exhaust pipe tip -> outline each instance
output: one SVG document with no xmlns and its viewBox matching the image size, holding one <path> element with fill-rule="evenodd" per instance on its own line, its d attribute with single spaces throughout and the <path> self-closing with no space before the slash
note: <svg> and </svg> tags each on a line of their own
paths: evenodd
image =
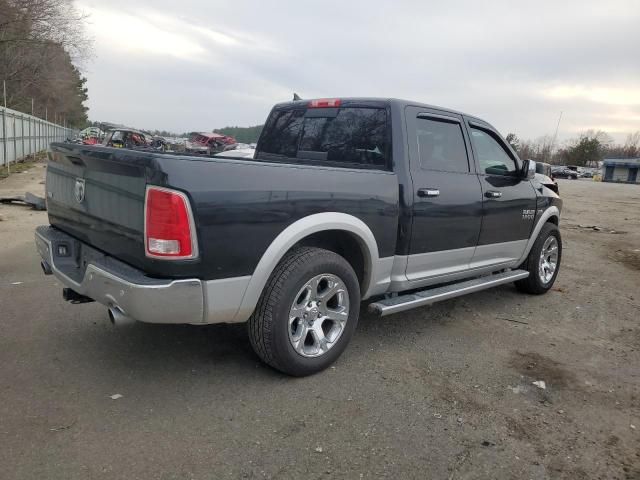
<svg viewBox="0 0 640 480">
<path fill-rule="evenodd" d="M 43 260 L 40 265 L 41 265 L 42 270 L 45 275 L 50 275 L 52 274 L 52 270 L 49 264 Z"/>
<path fill-rule="evenodd" d="M 120 326 L 130 324 L 137 322 L 135 320 L 125 315 L 121 308 L 117 307 L 112 307 L 108 308 L 108 312 L 109 318 L 111 322 L 114 326 Z"/>
</svg>

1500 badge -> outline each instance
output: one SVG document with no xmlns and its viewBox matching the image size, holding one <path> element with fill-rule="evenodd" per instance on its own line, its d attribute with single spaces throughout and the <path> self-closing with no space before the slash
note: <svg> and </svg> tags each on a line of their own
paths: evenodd
<svg viewBox="0 0 640 480">
<path fill-rule="evenodd" d="M 531 220 L 535 219 L 536 211 L 537 210 L 529 209 L 523 209 L 522 214 L 523 221 L 524 220 Z M 539 215 L 543 213 L 543 209 L 539 209 L 538 208 L 537 213 Z"/>
</svg>

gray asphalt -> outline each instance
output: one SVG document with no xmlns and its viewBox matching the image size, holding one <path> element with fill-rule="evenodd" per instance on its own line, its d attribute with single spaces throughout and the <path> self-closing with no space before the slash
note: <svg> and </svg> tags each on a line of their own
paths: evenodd
<svg viewBox="0 0 640 480">
<path fill-rule="evenodd" d="M 303 380 L 286 377 L 261 364 L 251 349 L 243 325 L 193 326 L 132 325 L 116 329 L 109 324 L 105 307 L 96 304 L 66 305 L 55 279 L 41 274 L 32 240 L 33 226 L 46 222 L 46 215 L 18 207 L 1 207 L 0 238 L 0 478 L 104 479 L 340 478 L 640 478 L 640 329 L 638 325 L 640 270 L 633 267 L 640 227 L 622 218 L 638 219 L 639 188 L 586 182 L 560 182 L 567 202 L 563 231 L 566 249 L 562 273 L 554 290 L 542 297 L 525 296 L 508 286 L 381 319 L 363 313 L 355 337 L 334 368 Z M 616 215 L 599 211 L 588 203 L 604 195 L 616 204 Z M 626 234 L 587 231 L 576 224 L 603 224 Z M 24 186 L 15 178 L 0 182 L 0 191 Z M 531 385 L 536 379 L 547 382 L 545 391 Z"/>
</svg>

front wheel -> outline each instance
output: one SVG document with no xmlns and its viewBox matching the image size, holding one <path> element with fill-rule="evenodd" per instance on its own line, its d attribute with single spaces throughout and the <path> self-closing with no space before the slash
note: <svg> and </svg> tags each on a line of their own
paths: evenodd
<svg viewBox="0 0 640 480">
<path fill-rule="evenodd" d="M 264 362 L 285 373 L 296 376 L 310 375 L 326 368 L 337 359 L 346 347 L 355 329 L 358 320 L 360 304 L 360 290 L 357 277 L 350 264 L 342 257 L 330 251 L 318 248 L 304 247 L 288 253 L 274 270 L 248 323 L 250 341 L 255 351 Z"/>
<path fill-rule="evenodd" d="M 558 274 L 562 253 L 562 244 L 560 232 L 557 226 L 551 223 L 546 223 L 541 230 L 526 260 L 520 268 L 528 271 L 530 275 L 526 278 L 515 282 L 516 287 L 522 292 L 534 294 L 542 294 L 547 292 L 553 285 Z"/>
</svg>

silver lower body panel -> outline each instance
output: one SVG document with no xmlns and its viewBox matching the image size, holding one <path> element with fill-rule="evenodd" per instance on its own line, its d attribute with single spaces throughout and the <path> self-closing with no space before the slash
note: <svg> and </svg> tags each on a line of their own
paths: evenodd
<svg viewBox="0 0 640 480">
<path fill-rule="evenodd" d="M 143 272 L 98 251 L 53 227 L 41 226 L 36 229 L 35 238 L 36 246 L 42 260 L 45 273 L 52 273 L 63 285 L 112 309 L 116 309 L 129 318 L 148 323 L 173 324 L 190 324 L 219 323 L 233 321 L 250 277 L 245 277 L 208 281 L 197 279 L 160 279 L 147 277 Z M 75 248 L 81 248 L 86 256 L 86 268 L 79 267 L 74 260 Z M 67 255 L 59 256 L 58 249 L 63 244 L 67 250 Z"/>
<path fill-rule="evenodd" d="M 529 272 L 522 270 L 514 270 L 481 277 L 462 282 L 429 289 L 410 294 L 402 295 L 378 301 L 370 304 L 368 309 L 382 316 L 388 315 L 431 304 L 441 301 L 472 293 L 529 277 Z"/>
</svg>

